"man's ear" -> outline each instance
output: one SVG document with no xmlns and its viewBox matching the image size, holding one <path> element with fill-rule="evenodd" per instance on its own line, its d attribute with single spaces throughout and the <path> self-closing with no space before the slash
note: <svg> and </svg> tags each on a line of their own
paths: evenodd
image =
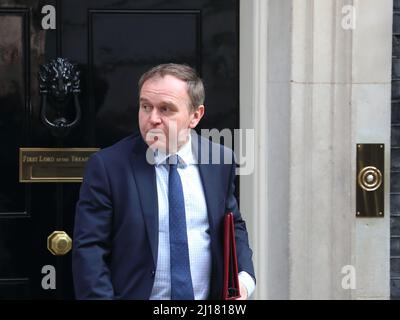
<svg viewBox="0 0 400 320">
<path fill-rule="evenodd" d="M 195 128 L 203 116 L 205 111 L 205 109 L 204 105 L 200 105 L 191 115 L 191 119 L 189 124 L 189 128 Z"/>
</svg>

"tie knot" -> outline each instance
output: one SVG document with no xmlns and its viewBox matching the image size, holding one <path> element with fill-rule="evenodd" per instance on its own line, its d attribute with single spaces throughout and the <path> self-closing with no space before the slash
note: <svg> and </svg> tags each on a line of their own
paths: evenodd
<svg viewBox="0 0 400 320">
<path fill-rule="evenodd" d="M 179 156 L 176 154 L 171 155 L 168 159 L 168 164 L 171 166 L 177 166 L 179 162 Z"/>
</svg>

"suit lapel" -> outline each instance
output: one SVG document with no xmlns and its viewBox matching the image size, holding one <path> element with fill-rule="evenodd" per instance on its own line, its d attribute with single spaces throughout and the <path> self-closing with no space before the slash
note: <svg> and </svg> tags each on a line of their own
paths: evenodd
<svg viewBox="0 0 400 320">
<path fill-rule="evenodd" d="M 219 182 L 216 180 L 216 176 L 211 169 L 209 165 L 199 164 L 199 171 L 203 186 L 207 208 L 209 224 L 212 238 L 214 235 L 212 231 L 214 230 L 214 218 L 218 216 L 218 202 L 215 198 L 217 193 L 214 186 Z"/>
<path fill-rule="evenodd" d="M 140 200 L 143 216 L 145 223 L 153 258 L 154 264 L 156 267 L 158 252 L 158 228 L 159 230 L 158 221 L 158 202 L 156 180 L 155 170 L 154 166 L 148 163 L 146 157 L 147 146 L 141 138 L 140 141 L 135 149 L 131 159 L 131 165 L 136 182 Z"/>
<path fill-rule="evenodd" d="M 218 166 L 212 165 L 210 155 L 210 142 L 199 135 L 195 134 L 192 134 L 192 149 L 195 156 L 198 161 L 198 166 L 201 179 L 203 186 L 207 208 L 210 231 L 211 238 L 214 238 L 214 221 L 218 214 L 219 207 L 218 198 L 218 194 L 220 183 L 218 180 L 219 175 L 217 171 Z M 216 242 L 212 239 L 211 243 L 212 245 Z M 203 161 L 208 158 L 209 163 Z"/>
</svg>

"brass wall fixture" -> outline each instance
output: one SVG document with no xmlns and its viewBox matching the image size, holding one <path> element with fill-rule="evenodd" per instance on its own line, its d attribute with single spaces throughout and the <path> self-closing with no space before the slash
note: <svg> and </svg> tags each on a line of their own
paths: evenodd
<svg viewBox="0 0 400 320">
<path fill-rule="evenodd" d="M 361 187 L 363 189 L 366 191 L 372 191 L 376 190 L 381 186 L 382 182 L 382 174 L 380 170 L 373 166 L 368 166 L 366 167 L 365 167 L 359 172 L 358 177 L 358 183 Z"/>
<path fill-rule="evenodd" d="M 71 249 L 72 247 L 72 241 L 71 239 L 66 232 L 62 231 L 55 231 L 50 235 L 48 236 L 47 241 L 47 247 L 50 252 L 54 255 L 59 256 L 67 254 Z"/>
<path fill-rule="evenodd" d="M 384 217 L 384 144 L 357 144 L 357 166 L 356 189 L 356 217 Z"/>
</svg>

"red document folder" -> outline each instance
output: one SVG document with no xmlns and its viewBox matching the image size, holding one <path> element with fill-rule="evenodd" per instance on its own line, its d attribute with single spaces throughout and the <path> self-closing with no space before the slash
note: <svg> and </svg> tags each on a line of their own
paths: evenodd
<svg viewBox="0 0 400 320">
<path fill-rule="evenodd" d="M 223 300 L 232 300 L 240 298 L 240 290 L 238 276 L 238 266 L 237 259 L 235 238 L 234 229 L 234 222 L 233 213 L 229 211 L 226 215 L 224 219 L 224 271 L 223 294 Z"/>
</svg>

